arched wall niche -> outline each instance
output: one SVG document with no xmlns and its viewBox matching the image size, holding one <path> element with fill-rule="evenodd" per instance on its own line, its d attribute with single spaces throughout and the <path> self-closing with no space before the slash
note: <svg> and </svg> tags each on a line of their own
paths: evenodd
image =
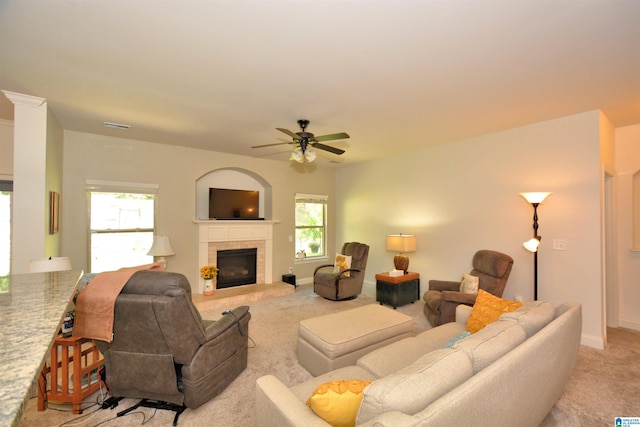
<svg viewBox="0 0 640 427">
<path fill-rule="evenodd" d="M 209 187 L 239 190 L 255 190 L 259 191 L 259 217 L 268 220 L 272 219 L 272 187 L 263 177 L 251 171 L 245 169 L 232 167 L 213 170 L 202 176 L 196 180 L 196 220 L 204 220 L 208 219 L 208 211 Z"/>
</svg>

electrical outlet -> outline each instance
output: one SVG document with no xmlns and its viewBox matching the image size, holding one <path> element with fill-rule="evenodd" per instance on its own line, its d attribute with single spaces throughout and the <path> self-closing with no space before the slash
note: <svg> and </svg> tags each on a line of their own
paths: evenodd
<svg viewBox="0 0 640 427">
<path fill-rule="evenodd" d="M 566 250 L 566 241 L 563 239 L 553 239 L 552 244 L 553 251 L 554 250 L 559 250 L 563 251 Z"/>
<path fill-rule="evenodd" d="M 289 270 L 289 274 L 293 274 L 293 267 L 289 267 L 288 272 Z"/>
<path fill-rule="evenodd" d="M 520 302 L 524 301 L 523 300 L 523 297 L 520 295 L 516 295 L 515 297 L 515 301 Z"/>
</svg>

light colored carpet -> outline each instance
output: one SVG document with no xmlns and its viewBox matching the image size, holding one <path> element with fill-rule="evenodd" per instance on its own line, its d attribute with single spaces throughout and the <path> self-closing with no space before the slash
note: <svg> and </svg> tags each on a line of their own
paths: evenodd
<svg viewBox="0 0 640 427">
<path fill-rule="evenodd" d="M 363 295 L 354 300 L 341 302 L 328 301 L 314 294 L 310 285 L 299 286 L 293 295 L 250 303 L 252 316 L 249 334 L 255 342 L 255 347 L 249 350 L 248 367 L 232 384 L 214 399 L 197 409 L 188 409 L 180 417 L 178 426 L 251 426 L 255 424 L 255 380 L 263 375 L 274 374 L 287 385 L 293 385 L 311 378 L 310 374 L 296 362 L 297 325 L 300 320 L 376 302 L 374 297 Z M 610 344 L 604 352 L 581 346 L 577 368 L 564 395 L 544 421 L 543 427 L 611 425 L 615 416 L 640 416 L 640 332 L 621 330 L 610 330 Z M 114 419 L 116 412 L 134 404 L 136 400 L 124 399 L 115 410 L 97 410 L 88 407 L 83 415 L 72 415 L 68 405 L 49 404 L 50 410 L 36 412 L 36 399 L 30 399 L 22 419 L 21 426 L 97 425 L 138 426 L 145 422 L 152 426 L 170 426 L 173 419 L 173 412 L 142 408 L 122 418 Z M 422 312 L 423 303 L 418 302 L 399 307 L 398 311 L 413 317 L 415 333 L 431 328 Z M 222 310 L 202 312 L 205 319 L 218 319 Z M 95 395 L 85 400 L 86 407 L 99 396 Z"/>
</svg>

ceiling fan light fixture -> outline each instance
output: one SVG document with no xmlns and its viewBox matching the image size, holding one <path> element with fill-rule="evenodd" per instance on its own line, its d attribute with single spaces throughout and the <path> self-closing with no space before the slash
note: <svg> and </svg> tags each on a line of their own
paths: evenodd
<svg viewBox="0 0 640 427">
<path fill-rule="evenodd" d="M 310 163 L 316 160 L 317 154 L 316 150 L 322 150 L 337 155 L 341 155 L 346 151 L 329 145 L 325 145 L 323 142 L 351 138 L 348 134 L 344 132 L 316 136 L 312 133 L 306 131 L 306 127 L 310 124 L 308 120 L 301 119 L 297 121 L 302 131 L 296 133 L 284 128 L 276 128 L 276 129 L 292 138 L 292 142 L 282 142 L 252 146 L 252 148 L 257 148 L 288 144 L 296 144 L 298 145 L 291 153 L 289 160 L 294 160 L 302 164 L 305 160 Z"/>
<path fill-rule="evenodd" d="M 289 159 L 290 160 L 294 160 L 299 163 L 303 163 L 304 159 L 304 156 L 300 147 L 297 147 L 297 148 L 293 150 Z"/>
<path fill-rule="evenodd" d="M 313 162 L 316 158 L 317 156 L 315 150 L 309 148 L 308 147 L 304 154 L 305 158 L 307 161 L 308 162 Z"/>
</svg>

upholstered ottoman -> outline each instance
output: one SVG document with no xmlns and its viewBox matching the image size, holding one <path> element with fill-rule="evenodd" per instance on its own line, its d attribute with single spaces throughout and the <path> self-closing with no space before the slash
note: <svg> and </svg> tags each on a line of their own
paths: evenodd
<svg viewBox="0 0 640 427">
<path fill-rule="evenodd" d="M 317 376 L 338 368 L 355 364 L 360 357 L 375 349 L 406 337 L 413 336 L 413 318 L 378 304 L 369 305 L 304 320 L 299 322 L 298 357 L 299 363 L 313 375 Z"/>
</svg>

